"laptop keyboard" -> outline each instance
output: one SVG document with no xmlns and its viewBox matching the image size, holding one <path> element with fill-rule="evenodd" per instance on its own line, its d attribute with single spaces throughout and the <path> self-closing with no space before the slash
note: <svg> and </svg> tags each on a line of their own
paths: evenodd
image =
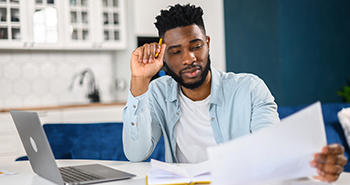
<svg viewBox="0 0 350 185">
<path fill-rule="evenodd" d="M 59 169 L 61 174 L 64 181 L 65 182 L 70 183 L 75 182 L 79 182 L 97 180 L 104 178 L 102 177 L 88 173 L 77 168 L 71 167 L 62 167 L 60 168 Z"/>
</svg>

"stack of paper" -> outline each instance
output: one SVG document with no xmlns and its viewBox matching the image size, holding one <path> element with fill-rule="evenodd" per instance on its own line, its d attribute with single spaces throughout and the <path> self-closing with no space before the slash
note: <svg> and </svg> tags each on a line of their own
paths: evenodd
<svg viewBox="0 0 350 185">
<path fill-rule="evenodd" d="M 151 159 L 151 165 L 152 167 L 148 175 L 147 182 L 148 185 L 167 185 L 174 184 L 178 185 L 183 184 L 210 184 L 210 177 L 209 170 L 207 162 L 196 164 L 184 164 L 166 163 Z"/>
<path fill-rule="evenodd" d="M 208 153 L 212 180 L 212 184 L 223 185 L 263 184 L 266 182 L 283 181 L 283 180 L 316 175 L 316 169 L 310 166 L 310 162 L 313 158 L 313 154 L 321 151 L 322 147 L 326 145 L 326 140 L 323 120 L 322 115 L 321 106 L 319 101 L 305 109 L 281 121 L 281 123 L 269 128 L 264 129 L 251 135 L 245 136 L 223 144 L 208 149 Z"/>
</svg>

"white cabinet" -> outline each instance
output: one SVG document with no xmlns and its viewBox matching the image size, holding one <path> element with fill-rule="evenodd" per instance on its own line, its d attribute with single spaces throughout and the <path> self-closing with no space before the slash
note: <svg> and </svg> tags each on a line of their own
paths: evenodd
<svg viewBox="0 0 350 185">
<path fill-rule="evenodd" d="M 22 48 L 23 46 L 24 41 L 28 39 L 26 32 L 27 32 L 26 20 L 26 16 L 24 11 L 22 10 L 24 9 L 26 5 L 26 1 L 14 0 L 0 0 L 0 48 L 8 47 L 9 48 Z"/>
<path fill-rule="evenodd" d="M 63 50 L 67 49 L 72 50 L 87 49 L 91 49 L 95 50 L 100 49 L 108 50 L 123 49 L 126 47 L 125 10 L 124 0 L 0 0 L 0 49 L 56 49 Z"/>
</svg>

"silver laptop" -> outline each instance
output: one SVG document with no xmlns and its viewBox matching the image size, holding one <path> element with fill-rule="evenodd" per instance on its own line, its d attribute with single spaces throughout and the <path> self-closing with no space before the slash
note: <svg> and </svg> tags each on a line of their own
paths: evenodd
<svg viewBox="0 0 350 185">
<path fill-rule="evenodd" d="M 32 168 L 35 173 L 44 178 L 61 185 L 64 184 L 90 184 L 94 183 L 127 179 L 134 177 L 135 175 L 107 167 L 99 164 L 95 164 L 58 168 L 45 133 L 42 127 L 37 112 L 15 111 L 10 112 L 27 154 Z"/>
</svg>

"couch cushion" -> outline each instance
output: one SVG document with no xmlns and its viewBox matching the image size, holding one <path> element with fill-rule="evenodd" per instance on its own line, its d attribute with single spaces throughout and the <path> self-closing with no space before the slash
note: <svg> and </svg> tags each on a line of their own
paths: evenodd
<svg viewBox="0 0 350 185">
<path fill-rule="evenodd" d="M 128 159 L 124 156 L 122 141 L 122 131 L 123 123 L 104 123 L 82 124 L 76 124 L 78 123 L 71 124 L 67 123 L 63 124 L 58 123 L 56 124 L 44 124 L 44 128 L 56 159 L 88 159 L 111 160 L 116 160 L 125 161 Z M 150 158 L 145 161 L 149 161 L 151 157 L 158 160 L 164 161 L 164 143 L 163 138 L 161 138 Z"/>
</svg>

